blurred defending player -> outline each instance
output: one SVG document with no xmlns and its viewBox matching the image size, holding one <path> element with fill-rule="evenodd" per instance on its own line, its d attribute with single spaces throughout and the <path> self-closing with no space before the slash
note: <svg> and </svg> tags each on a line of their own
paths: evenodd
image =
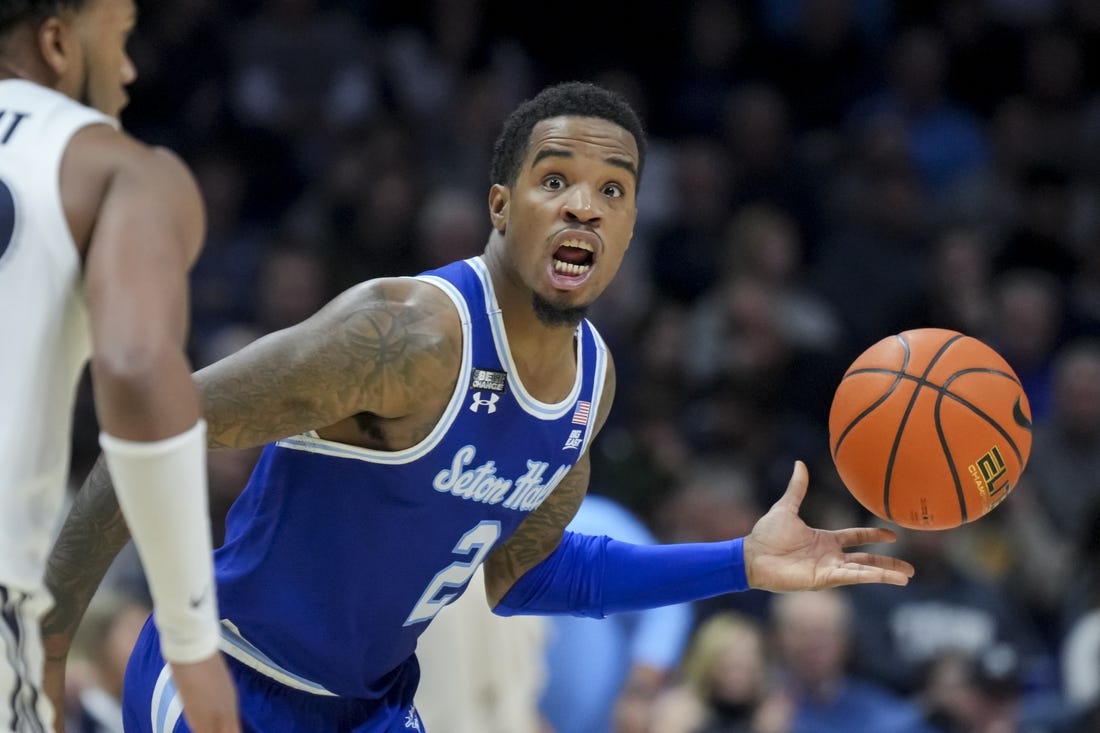
<svg viewBox="0 0 1100 733">
<path fill-rule="evenodd" d="M 205 475 L 205 431 L 183 346 L 187 324 L 186 272 L 200 249 L 205 219 L 199 195 L 186 168 L 170 154 L 146 147 L 120 131 L 117 118 L 136 73 L 124 47 L 136 15 L 132 0 L 5 0 L 0 6 L 0 406 L 0 605 L 0 730 L 43 732 L 55 717 L 43 692 L 43 651 L 38 623 L 51 602 L 42 585 L 46 559 L 68 480 L 73 401 L 78 380 L 90 356 L 102 446 L 151 586 L 164 655 L 171 661 L 178 692 L 195 731 L 238 731 L 235 693 L 217 645 L 216 602 L 212 575 Z"/>
<path fill-rule="evenodd" d="M 444 606 L 462 592 L 483 562 L 488 603 L 498 613 L 569 613 L 600 616 L 756 587 L 782 591 L 861 582 L 907 583 L 912 567 L 894 558 L 843 551 L 847 546 L 893 539 L 889 529 L 813 530 L 797 518 L 808 477 L 799 463 L 787 492 L 746 538 L 704 545 L 637 546 L 564 531 L 588 488 L 590 442 L 606 420 L 614 394 L 614 367 L 602 340 L 583 314 L 617 272 L 631 238 L 646 141 L 634 112 L 620 97 L 588 84 L 549 87 L 510 115 L 494 150 L 488 206 L 492 228 L 484 254 L 416 277 L 371 280 L 352 288 L 301 324 L 266 337 L 197 374 L 212 447 L 266 446 L 250 483 L 228 514 L 226 543 L 215 553 L 224 644 L 238 682 L 248 730 L 400 732 L 423 729 L 412 702 L 419 674 L 414 652 L 418 636 Z M 93 474 L 59 536 L 48 585 L 75 620 L 127 535 L 87 531 L 115 519 L 103 472 Z M 180 731 L 163 711 L 172 699 L 154 628 L 148 625 L 131 659 L 124 707 L 132 731 Z M 52 628 L 60 646 L 72 628 Z"/>
</svg>

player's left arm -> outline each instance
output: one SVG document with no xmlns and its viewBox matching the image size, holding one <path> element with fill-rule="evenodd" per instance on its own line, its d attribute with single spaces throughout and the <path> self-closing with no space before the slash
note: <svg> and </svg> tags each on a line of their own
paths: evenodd
<svg viewBox="0 0 1100 733">
<path fill-rule="evenodd" d="M 517 580 L 552 554 L 560 545 L 566 527 L 576 514 L 587 491 L 590 477 L 590 450 L 595 438 L 606 422 L 614 400 L 616 379 L 613 359 L 608 351 L 604 388 L 597 409 L 593 434 L 588 441 L 588 448 L 569 472 L 538 508 L 529 515 L 511 537 L 488 556 L 485 562 L 485 590 L 490 607 L 495 607 Z"/>
<path fill-rule="evenodd" d="M 895 532 L 886 528 L 854 528 L 830 531 L 810 528 L 797 515 L 808 486 L 808 473 L 799 460 L 785 493 L 756 524 L 749 536 L 720 542 L 655 545 L 635 545 L 605 537 L 568 532 L 564 529 L 578 508 L 587 488 L 590 465 L 586 455 L 555 491 L 486 562 L 486 595 L 494 612 L 503 616 L 522 614 L 565 614 L 600 618 L 612 613 L 641 610 L 691 601 L 754 588 L 777 592 L 815 589 L 861 583 L 907 584 L 914 571 L 910 564 L 895 557 L 847 550 L 858 545 L 895 541 Z M 602 420 L 611 405 L 601 402 Z"/>
<path fill-rule="evenodd" d="M 268 335 L 194 375 L 208 425 L 209 448 L 246 448 L 311 428 L 319 428 L 364 409 L 387 416 L 409 413 L 433 394 L 450 394 L 458 367 L 458 315 L 448 297 L 436 287 L 411 278 L 385 278 L 351 287 L 301 324 Z M 50 660 L 64 660 L 85 610 L 111 563 L 131 537 L 115 495 L 109 470 L 101 456 L 76 495 L 48 557 L 45 583 L 57 602 L 42 623 L 43 642 Z"/>
</svg>

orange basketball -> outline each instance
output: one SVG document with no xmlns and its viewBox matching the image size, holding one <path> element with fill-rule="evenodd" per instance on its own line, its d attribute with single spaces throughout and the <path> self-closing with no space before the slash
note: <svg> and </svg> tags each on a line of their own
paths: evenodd
<svg viewBox="0 0 1100 733">
<path fill-rule="evenodd" d="M 869 512 L 903 527 L 915 529 L 947 529 L 981 518 L 1006 498 L 1016 484 L 1029 458 L 1032 440 L 1030 406 L 1017 375 L 999 354 L 977 339 L 946 329 L 925 328 L 907 331 L 883 339 L 862 353 L 847 370 L 836 390 L 829 414 L 830 449 L 840 477 L 853 495 Z"/>
</svg>

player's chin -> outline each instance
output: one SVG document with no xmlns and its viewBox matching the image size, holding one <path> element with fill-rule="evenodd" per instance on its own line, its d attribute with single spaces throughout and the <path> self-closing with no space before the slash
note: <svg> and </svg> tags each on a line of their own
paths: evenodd
<svg viewBox="0 0 1100 733">
<path fill-rule="evenodd" d="M 532 305 L 535 313 L 541 323 L 548 326 L 565 326 L 576 327 L 586 315 L 589 305 L 588 301 L 581 302 L 576 298 L 568 297 L 564 294 L 559 292 L 548 297 L 534 291 L 532 299 Z"/>
</svg>

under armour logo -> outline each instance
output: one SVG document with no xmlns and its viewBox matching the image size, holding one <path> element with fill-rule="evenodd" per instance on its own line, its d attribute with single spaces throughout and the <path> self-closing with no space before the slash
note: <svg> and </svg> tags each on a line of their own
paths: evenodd
<svg viewBox="0 0 1100 733">
<path fill-rule="evenodd" d="M 481 406 L 488 407 L 487 411 L 490 415 L 496 411 L 496 403 L 500 400 L 500 395 L 493 393 L 489 393 L 488 399 L 482 399 L 482 392 L 473 392 L 473 401 L 469 409 L 476 414 Z"/>
<path fill-rule="evenodd" d="M 404 726 L 407 729 L 412 729 L 417 731 L 421 731 L 420 722 L 415 708 L 410 707 L 406 715 Z"/>
</svg>

